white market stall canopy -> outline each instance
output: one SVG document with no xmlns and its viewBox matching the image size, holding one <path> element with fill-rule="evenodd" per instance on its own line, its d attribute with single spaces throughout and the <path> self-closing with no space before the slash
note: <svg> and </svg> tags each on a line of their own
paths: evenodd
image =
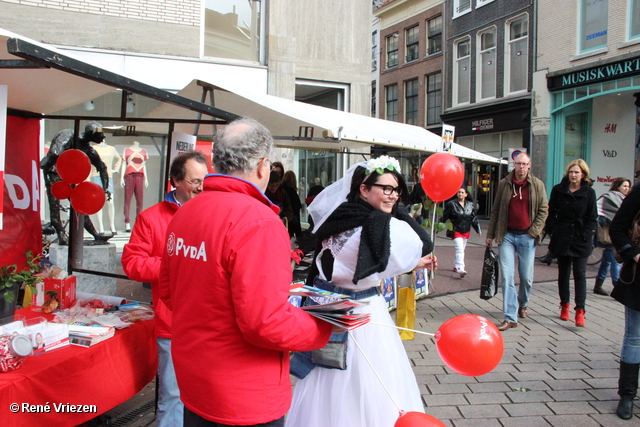
<svg viewBox="0 0 640 427">
<path fill-rule="evenodd" d="M 136 131 L 167 135 L 167 123 L 172 123 L 177 131 L 193 134 L 197 120 L 209 121 L 200 125 L 199 135 L 214 134 L 212 126 L 221 125 L 239 116 L 249 116 L 263 123 L 272 133 L 280 147 L 322 150 L 336 152 L 376 145 L 433 153 L 442 151 L 441 138 L 423 128 L 330 109 L 259 93 L 245 91 L 238 87 L 229 87 L 227 82 L 206 83 L 194 80 L 177 94 L 162 90 L 93 65 L 61 51 L 25 38 L 0 28 L 0 84 L 8 86 L 8 107 L 15 110 L 46 115 L 89 101 L 118 89 L 161 101 L 161 105 L 143 118 L 126 117 L 123 109 L 122 116 L 109 118 L 77 117 L 83 120 L 112 120 L 135 126 Z M 451 153 L 457 157 L 491 163 L 500 163 L 498 159 L 453 143 Z M 203 96 L 203 88 L 208 88 L 209 102 Z"/>
<path fill-rule="evenodd" d="M 256 119 L 267 127 L 277 140 L 277 144 L 282 147 L 336 151 L 377 145 L 433 153 L 442 151 L 441 137 L 421 127 L 354 114 L 260 93 L 246 91 L 239 87 L 232 87 L 227 83 L 217 82 L 213 83 L 194 80 L 177 94 L 190 99 L 207 101 L 202 95 L 208 90 L 207 96 L 219 107 L 231 112 Z M 481 153 L 454 143 L 451 153 L 458 157 L 490 163 L 500 163 L 499 159 Z M 166 116 L 169 106 L 163 105 L 146 117 L 159 117 Z M 193 126 L 178 125 L 175 129 L 187 133 L 193 133 Z M 212 129 L 200 128 L 199 134 L 213 133 Z M 142 129 L 151 129 L 150 124 L 142 124 Z M 183 110 L 182 114 L 193 114 Z"/>
</svg>

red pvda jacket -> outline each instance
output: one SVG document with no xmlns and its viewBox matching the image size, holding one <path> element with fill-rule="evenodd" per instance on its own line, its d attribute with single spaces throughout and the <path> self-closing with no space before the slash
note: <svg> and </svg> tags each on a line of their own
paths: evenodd
<svg viewBox="0 0 640 427">
<path fill-rule="evenodd" d="M 209 420 L 223 424 L 242 425 L 261 424 L 281 418 L 288 411 L 291 401 L 291 386 L 289 374 L 289 351 L 304 351 L 323 347 L 328 341 L 332 327 L 327 323 L 318 320 L 287 302 L 292 276 L 290 261 L 290 239 L 275 207 L 254 184 L 239 178 L 216 174 L 205 177 L 204 192 L 179 209 L 167 229 L 167 249 L 163 256 L 160 284 L 161 297 L 173 312 L 172 337 L 172 355 L 182 401 L 188 409 Z"/>
</svg>

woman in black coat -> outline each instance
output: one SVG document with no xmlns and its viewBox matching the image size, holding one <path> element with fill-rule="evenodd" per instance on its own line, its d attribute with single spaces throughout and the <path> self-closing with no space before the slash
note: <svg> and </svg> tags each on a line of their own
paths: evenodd
<svg viewBox="0 0 640 427">
<path fill-rule="evenodd" d="M 459 273 L 462 279 L 466 276 L 464 257 L 466 244 L 470 237 L 470 231 L 472 226 L 480 237 L 482 234 L 478 221 L 475 206 L 468 193 L 465 188 L 460 188 L 457 193 L 455 199 L 448 202 L 445 207 L 441 222 L 451 221 L 453 225 L 453 238 L 455 249 L 454 272 Z"/>
<path fill-rule="evenodd" d="M 620 399 L 617 409 L 617 415 L 623 419 L 630 419 L 633 414 L 633 400 L 637 393 L 640 362 L 640 271 L 638 271 L 638 265 L 640 261 L 640 250 L 629 238 L 628 232 L 636 215 L 640 210 L 640 184 L 635 184 L 629 194 L 625 197 L 610 226 L 609 232 L 613 245 L 624 261 L 620 274 L 620 278 L 614 285 L 614 290 L 610 295 L 625 306 L 625 331 L 620 359 L 619 391 Z"/>
<path fill-rule="evenodd" d="M 588 257 L 592 252 L 597 219 L 596 195 L 590 184 L 588 166 L 581 158 L 573 161 L 567 166 L 566 173 L 560 184 L 553 187 L 549 203 L 549 214 L 545 226 L 545 230 L 551 237 L 549 249 L 558 259 L 558 284 L 561 308 L 560 319 L 569 320 L 570 302 L 570 279 L 572 267 L 575 287 L 575 309 L 576 313 L 575 322 L 576 326 L 584 326 L 584 321 L 586 297 L 586 269 Z"/>
</svg>

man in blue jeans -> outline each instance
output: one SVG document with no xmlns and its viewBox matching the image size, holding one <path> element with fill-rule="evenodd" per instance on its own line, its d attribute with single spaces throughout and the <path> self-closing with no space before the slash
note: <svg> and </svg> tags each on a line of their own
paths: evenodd
<svg viewBox="0 0 640 427">
<path fill-rule="evenodd" d="M 543 229 L 548 213 L 548 205 L 546 191 L 542 181 L 534 177 L 530 170 L 531 162 L 527 153 L 519 153 L 514 160 L 515 168 L 499 183 L 489 221 L 486 244 L 491 246 L 494 238 L 499 247 L 499 259 L 502 276 L 503 302 L 504 321 L 497 327 L 501 332 L 518 326 L 518 318 L 527 318 L 527 307 L 533 280 L 535 248 L 541 242 Z M 515 285 L 515 256 L 518 256 L 520 285 L 517 292 Z"/>
</svg>

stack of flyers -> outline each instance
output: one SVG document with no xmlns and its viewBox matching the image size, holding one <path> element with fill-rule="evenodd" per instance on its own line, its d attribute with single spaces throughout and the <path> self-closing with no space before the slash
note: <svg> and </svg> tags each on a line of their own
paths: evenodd
<svg viewBox="0 0 640 427">
<path fill-rule="evenodd" d="M 302 307 L 306 312 L 315 317 L 345 329 L 352 330 L 364 325 L 370 321 L 370 314 L 366 313 L 353 313 L 354 309 L 363 305 L 362 303 L 346 299 L 334 301 L 330 303 L 311 306 Z"/>
<path fill-rule="evenodd" d="M 313 286 L 309 286 L 298 283 L 292 283 L 290 291 L 290 295 L 302 296 L 315 297 L 320 297 L 338 299 L 347 299 L 350 298 L 346 295 L 320 289 Z"/>
</svg>

